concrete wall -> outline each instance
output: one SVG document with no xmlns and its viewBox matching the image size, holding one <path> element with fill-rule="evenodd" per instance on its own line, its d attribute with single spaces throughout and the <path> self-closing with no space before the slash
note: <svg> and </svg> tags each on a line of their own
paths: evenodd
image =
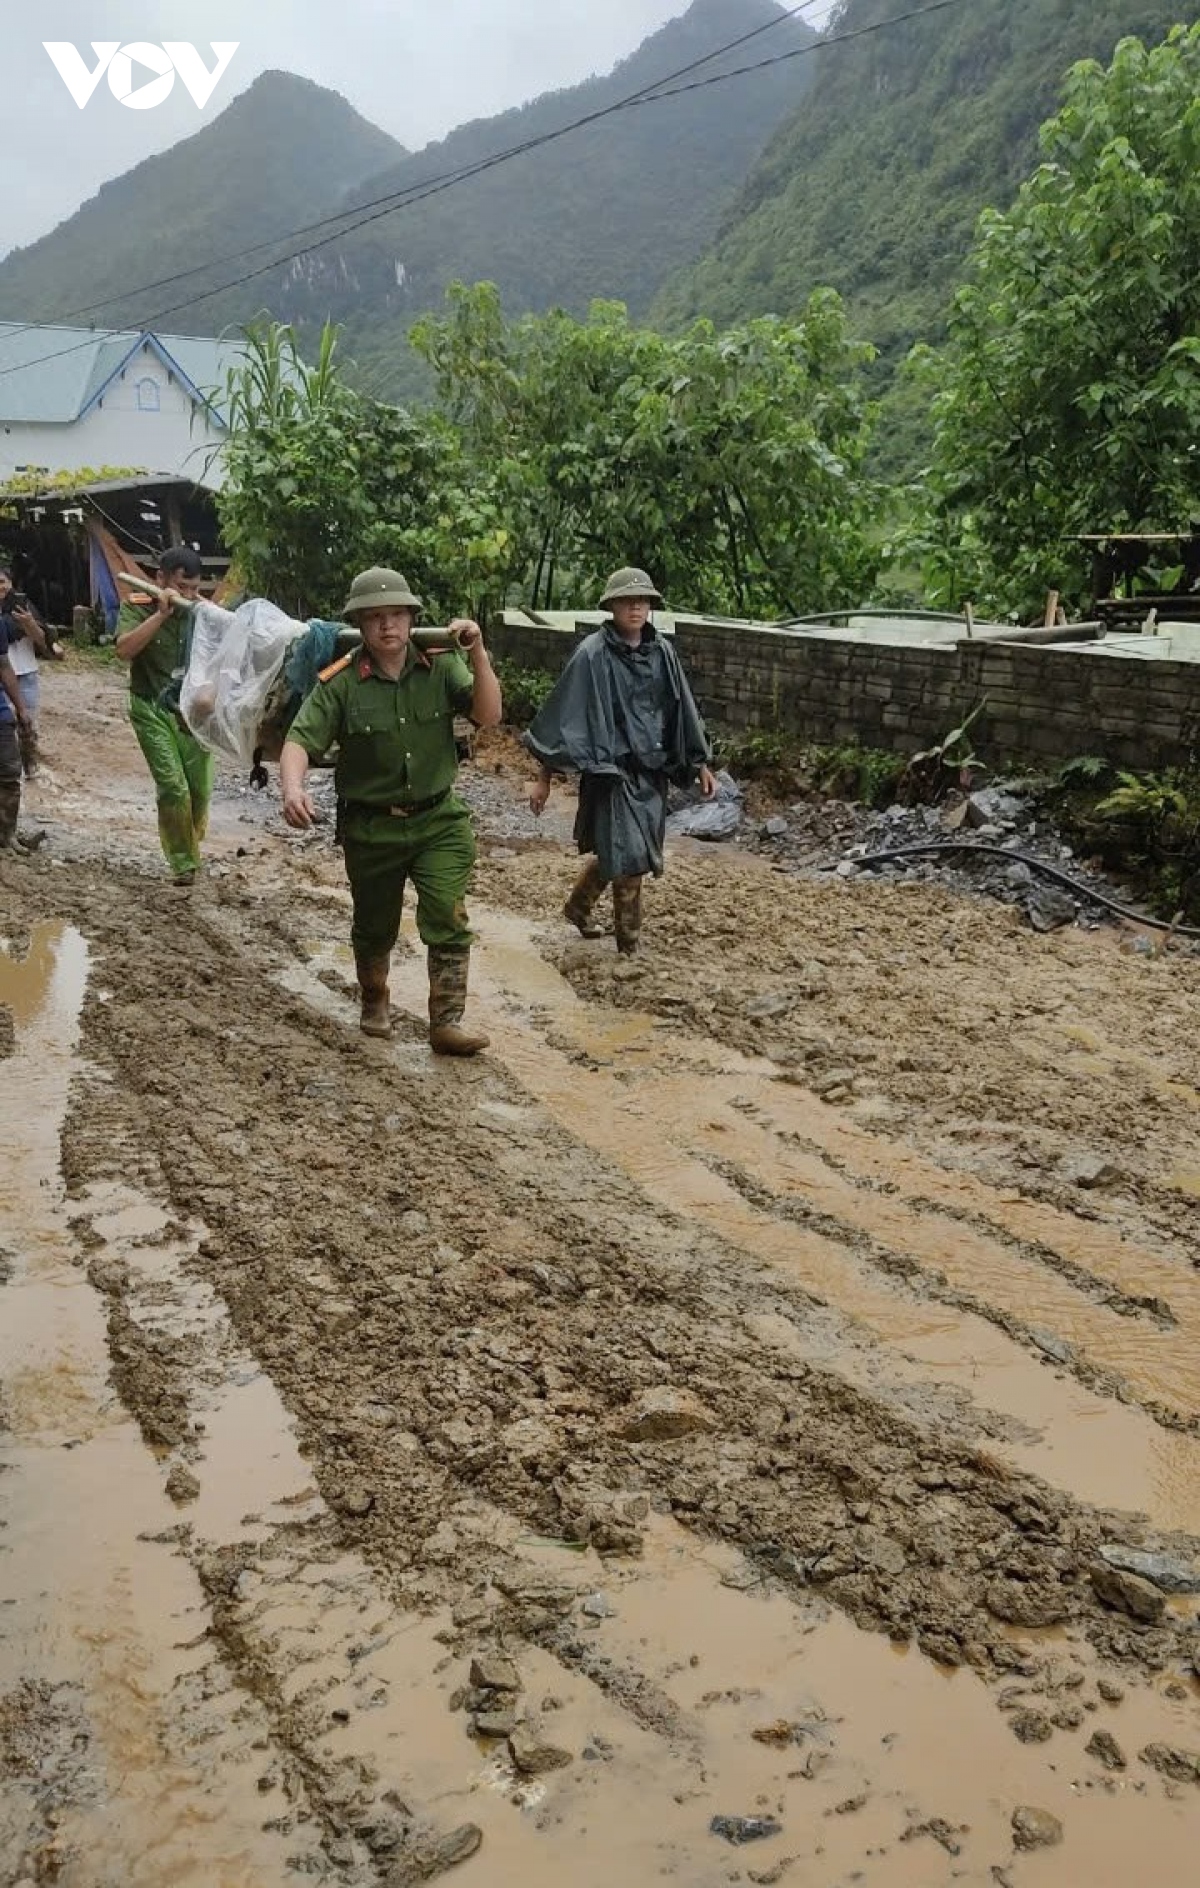
<svg viewBox="0 0 1200 1888">
<path fill-rule="evenodd" d="M 986 696 L 988 709 L 971 730 L 977 749 L 995 763 L 1015 760 L 1045 764 L 1084 754 L 1098 754 L 1123 767 L 1159 768 L 1184 762 L 1200 747 L 1200 663 L 1107 656 L 1041 644 L 964 641 L 944 646 L 900 646 L 797 635 L 767 628 L 732 628 L 680 623 L 674 639 L 702 709 L 716 728 L 742 731 L 778 729 L 823 745 L 855 740 L 864 746 L 910 752 L 939 741 Z M 488 636 L 494 654 L 528 668 L 561 669 L 574 643 L 563 631 L 495 622 Z"/>
</svg>

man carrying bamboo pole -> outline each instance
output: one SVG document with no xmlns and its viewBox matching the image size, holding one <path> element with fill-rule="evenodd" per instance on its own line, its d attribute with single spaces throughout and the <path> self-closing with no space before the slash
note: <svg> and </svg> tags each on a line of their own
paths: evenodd
<svg viewBox="0 0 1200 1888">
<path fill-rule="evenodd" d="M 161 704 L 160 698 L 184 663 L 190 619 L 188 606 L 198 599 L 202 564 L 199 555 L 189 546 L 173 546 L 162 555 L 156 575 L 160 598 L 133 595 L 121 607 L 116 626 L 115 654 L 130 666 L 129 712 L 134 731 L 155 783 L 160 843 L 176 887 L 192 886 L 200 866 L 200 846 L 206 832 L 214 778 L 214 757 L 192 735 L 176 713 Z"/>
</svg>

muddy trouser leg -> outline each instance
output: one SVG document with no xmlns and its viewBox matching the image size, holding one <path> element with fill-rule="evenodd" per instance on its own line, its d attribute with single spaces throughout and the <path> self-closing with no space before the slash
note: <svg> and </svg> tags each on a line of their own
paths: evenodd
<svg viewBox="0 0 1200 1888">
<path fill-rule="evenodd" d="M 470 948 L 474 939 L 468 925 L 465 897 L 476 851 L 469 811 L 453 794 L 445 803 L 412 823 L 415 845 L 410 870 L 418 895 L 417 924 L 428 958 L 430 1043 L 436 1054 L 473 1055 L 488 1046 L 488 1037 L 461 1027 L 467 1001 Z"/>
<path fill-rule="evenodd" d="M 25 673 L 18 677 L 19 690 L 29 717 L 29 723 L 19 729 L 19 742 L 22 765 L 26 778 L 33 778 L 37 771 L 39 762 L 39 743 L 37 729 L 37 719 L 40 697 L 39 678 L 36 673 Z"/>
<path fill-rule="evenodd" d="M 205 778 L 211 793 L 212 760 L 170 712 L 138 697 L 130 697 L 130 719 L 155 783 L 160 843 L 173 877 L 186 877 L 196 872 L 200 864 L 199 841 L 192 809 L 198 797 L 207 820 L 207 798 L 202 791 Z"/>
<path fill-rule="evenodd" d="M 577 877 L 563 909 L 563 914 L 579 931 L 585 937 L 600 937 L 604 929 L 592 919 L 594 907 L 608 883 L 595 856 L 589 856 Z"/>
<path fill-rule="evenodd" d="M 401 835 L 384 815 L 354 816 L 355 836 L 344 836 L 343 847 L 353 902 L 351 939 L 362 998 L 360 1026 L 368 1035 L 390 1036 L 391 1026 L 388 981 L 391 954 L 399 934 L 407 875 L 408 850 Z"/>
<path fill-rule="evenodd" d="M 2 721 L 0 725 L 0 849 L 10 848 L 16 840 L 21 794 L 22 763 L 18 731 L 14 721 Z"/>
<path fill-rule="evenodd" d="M 185 728 L 177 727 L 176 739 L 189 793 L 193 828 L 197 849 L 207 834 L 215 770 L 215 757 Z"/>
<path fill-rule="evenodd" d="M 642 875 L 632 875 L 613 879 L 612 884 L 617 950 L 626 956 L 637 951 L 641 930 L 641 913 Z"/>
</svg>

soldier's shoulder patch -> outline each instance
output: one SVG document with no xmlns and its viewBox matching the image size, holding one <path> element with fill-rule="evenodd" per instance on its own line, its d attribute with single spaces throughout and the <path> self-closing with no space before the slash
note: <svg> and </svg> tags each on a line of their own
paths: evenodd
<svg viewBox="0 0 1200 1888">
<path fill-rule="evenodd" d="M 355 652 L 351 651 L 319 672 L 318 681 L 323 684 L 329 682 L 348 668 L 354 659 Z"/>
</svg>

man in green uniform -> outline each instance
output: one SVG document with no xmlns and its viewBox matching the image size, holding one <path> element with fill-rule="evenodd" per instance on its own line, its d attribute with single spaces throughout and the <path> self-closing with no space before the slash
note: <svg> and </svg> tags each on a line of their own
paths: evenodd
<svg viewBox="0 0 1200 1888">
<path fill-rule="evenodd" d="M 353 901 L 352 939 L 361 994 L 361 1028 L 371 1036 L 391 1035 L 387 971 L 399 931 L 405 884 L 411 878 L 417 897 L 417 926 L 428 955 L 430 1045 L 437 1054 L 474 1055 L 487 1046 L 487 1037 L 463 1029 L 471 947 L 464 896 L 476 851 L 468 807 L 453 791 L 457 762 L 453 724 L 456 713 L 467 713 L 478 728 L 496 726 L 501 719 L 501 694 L 476 622 L 459 618 L 450 626 L 459 648 L 427 654 L 410 639 L 421 603 L 398 572 L 375 567 L 356 576 L 342 614 L 358 626 L 364 647 L 328 670 L 293 719 L 281 756 L 280 775 L 285 819 L 297 829 L 312 826 L 316 808 L 304 788 L 309 762 L 338 747 L 335 775 L 340 831 Z"/>
<path fill-rule="evenodd" d="M 183 666 L 190 615 L 183 605 L 198 598 L 202 563 L 197 553 L 188 546 L 176 546 L 163 553 L 156 576 L 158 586 L 168 593 L 165 601 L 134 596 L 122 605 L 116 625 L 115 654 L 130 665 L 129 717 L 156 786 L 160 843 L 176 886 L 191 886 L 200 865 L 200 846 L 207 828 L 214 773 L 214 758 L 194 737 L 175 713 L 160 704 L 160 696 Z"/>
</svg>

